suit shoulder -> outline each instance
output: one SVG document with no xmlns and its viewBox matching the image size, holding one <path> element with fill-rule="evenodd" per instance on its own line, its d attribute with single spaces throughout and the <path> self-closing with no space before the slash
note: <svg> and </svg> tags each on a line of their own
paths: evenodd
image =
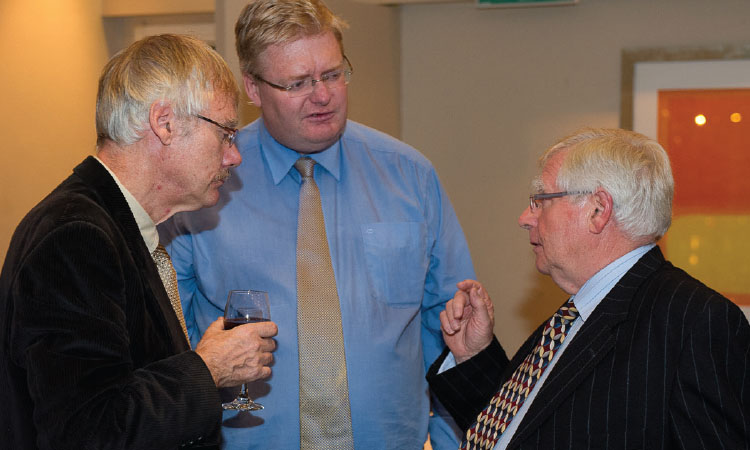
<svg viewBox="0 0 750 450">
<path fill-rule="evenodd" d="M 53 229 L 66 224 L 76 222 L 88 222 L 93 224 L 106 225 L 113 224 L 111 217 L 94 193 L 84 184 L 75 179 L 75 176 L 71 176 L 61 184 L 34 207 L 24 218 L 19 226 L 24 225 L 32 225 L 47 230 Z"/>
<path fill-rule="evenodd" d="M 745 316 L 740 308 L 725 296 L 689 274 L 684 270 L 667 262 L 647 279 L 642 292 L 644 298 L 655 298 L 657 303 L 655 311 L 659 311 L 659 304 L 674 314 L 675 312 L 689 316 L 706 314 L 710 310 L 721 310 L 733 316 Z"/>
<path fill-rule="evenodd" d="M 44 242 L 48 242 L 52 239 L 73 240 L 77 242 L 85 242 L 85 238 L 91 238 L 95 235 L 111 235 L 118 232 L 118 225 L 111 216 L 84 184 L 75 179 L 75 174 L 62 183 L 28 212 L 18 225 L 13 235 L 8 251 L 8 259 L 14 256 L 21 259 L 26 255 Z"/>
</svg>

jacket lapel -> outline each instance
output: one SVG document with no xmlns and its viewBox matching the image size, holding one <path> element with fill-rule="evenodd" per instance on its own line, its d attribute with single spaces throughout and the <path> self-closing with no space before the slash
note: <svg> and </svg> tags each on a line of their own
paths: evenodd
<svg viewBox="0 0 750 450">
<path fill-rule="evenodd" d="M 595 309 L 592 314 L 567 347 L 537 394 L 508 446 L 510 448 L 526 439 L 528 435 L 536 431 L 566 398 L 574 393 L 579 384 L 594 370 L 604 357 L 612 351 L 616 343 L 616 330 L 628 317 L 631 302 L 643 281 L 661 265 L 665 262 L 658 245 L 644 255 L 618 282 Z M 539 330 L 535 335 L 535 339 L 540 339 Z"/>
<path fill-rule="evenodd" d="M 115 220 L 127 243 L 131 256 L 139 269 L 139 275 L 144 285 L 148 287 L 160 314 L 154 314 L 153 321 L 160 321 L 160 326 L 170 337 L 178 352 L 189 350 L 189 346 L 184 336 L 182 329 L 160 277 L 156 266 L 147 248 L 131 210 L 120 189 L 105 167 L 93 157 L 88 157 L 75 168 L 74 172 L 97 193 L 99 202 Z"/>
</svg>

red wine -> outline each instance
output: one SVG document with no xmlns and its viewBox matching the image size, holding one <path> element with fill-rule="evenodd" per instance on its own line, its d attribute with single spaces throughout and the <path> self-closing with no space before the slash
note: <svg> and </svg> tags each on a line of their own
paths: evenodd
<svg viewBox="0 0 750 450">
<path fill-rule="evenodd" d="M 239 325 L 251 323 L 266 322 L 270 320 L 265 318 L 259 317 L 247 317 L 249 318 L 241 317 L 236 318 L 224 319 L 224 326 L 225 330 L 229 330 Z"/>
</svg>

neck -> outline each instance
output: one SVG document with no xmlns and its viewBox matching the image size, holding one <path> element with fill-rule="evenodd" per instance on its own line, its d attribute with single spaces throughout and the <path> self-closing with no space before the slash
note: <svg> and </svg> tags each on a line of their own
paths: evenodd
<svg viewBox="0 0 750 450">
<path fill-rule="evenodd" d="M 168 219 L 174 213 L 169 213 L 172 209 L 162 194 L 160 182 L 158 161 L 153 161 L 147 149 L 139 141 L 134 144 L 126 146 L 121 146 L 111 141 L 107 142 L 99 147 L 97 156 L 117 177 L 121 184 L 127 189 L 150 216 L 154 223 L 158 224 Z"/>
<path fill-rule="evenodd" d="M 598 235 L 598 237 L 591 240 L 589 244 L 581 254 L 576 267 L 576 277 L 571 279 L 570 283 L 557 283 L 565 292 L 571 295 L 576 294 L 585 283 L 597 273 L 614 261 L 628 253 L 650 242 L 651 241 L 641 239 L 635 240 L 628 237 L 618 230 L 609 230 L 606 236 Z"/>
</svg>

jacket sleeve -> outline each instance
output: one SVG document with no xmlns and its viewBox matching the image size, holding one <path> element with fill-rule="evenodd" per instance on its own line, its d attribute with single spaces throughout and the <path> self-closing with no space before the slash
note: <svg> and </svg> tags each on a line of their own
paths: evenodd
<svg viewBox="0 0 750 450">
<path fill-rule="evenodd" d="M 117 235 L 89 222 L 74 221 L 58 227 L 29 250 L 18 271 L 12 287 L 13 309 L 11 336 L 13 362 L 26 371 L 29 393 L 34 404 L 33 421 L 38 434 L 37 445 L 43 449 L 166 449 L 203 441 L 206 435 L 216 432 L 221 419 L 220 399 L 207 367 L 196 353 L 188 351 L 177 354 L 170 352 L 171 344 L 153 340 L 153 350 L 164 358 L 150 358 L 149 351 L 133 352 L 135 337 L 127 330 L 152 329 L 161 322 L 153 316 L 153 296 L 148 285 L 141 281 L 127 247 Z"/>
<path fill-rule="evenodd" d="M 433 363 L 428 372 L 427 379 L 432 390 L 454 419 L 461 430 L 466 431 L 474 422 L 478 414 L 489 402 L 503 381 L 501 377 L 509 362 L 505 352 L 495 337 L 487 348 L 472 358 L 450 369 L 438 374 L 439 369 L 449 352 L 447 348 L 439 358 Z"/>
</svg>

